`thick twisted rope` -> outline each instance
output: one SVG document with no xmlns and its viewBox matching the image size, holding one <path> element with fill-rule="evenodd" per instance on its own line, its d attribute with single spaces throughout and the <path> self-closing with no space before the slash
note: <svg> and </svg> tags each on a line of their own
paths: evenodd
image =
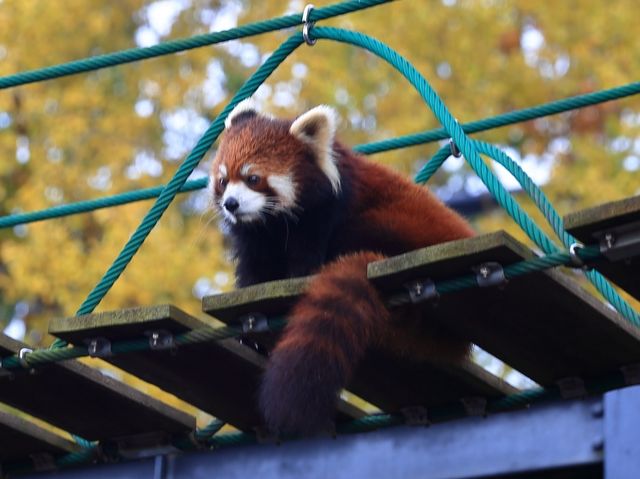
<svg viewBox="0 0 640 479">
<path fill-rule="evenodd" d="M 554 101 L 533 107 L 514 111 L 461 125 L 464 132 L 470 134 L 497 128 L 546 116 L 552 115 L 609 101 L 622 98 L 640 93 L 640 82 L 635 82 L 626 85 Z M 368 144 L 363 147 L 362 152 L 366 154 L 375 153 L 433 142 L 449 138 L 450 136 L 444 127 L 419 133 L 403 136 Z"/>
<path fill-rule="evenodd" d="M 525 192 L 531 197 L 538 208 L 544 215 L 558 237 L 567 249 L 578 241 L 571 235 L 565 231 L 562 219 L 544 193 L 520 167 L 520 166 L 501 150 L 493 145 L 476 140 L 472 140 L 478 151 L 490 157 L 506 168 L 519 183 Z M 598 271 L 592 270 L 584 273 L 602 295 L 623 317 L 636 326 L 640 326 L 640 314 L 616 292 L 612 285 Z M 533 222 L 525 222 L 521 216 L 511 213 L 521 208 L 510 195 L 498 200 L 500 204 L 534 242 L 548 254 L 556 253 L 558 249 L 541 229 Z M 449 146 L 440 149 L 432 158 L 418 173 L 415 178 L 418 183 L 426 182 L 442 164 L 450 154 Z"/>
<path fill-rule="evenodd" d="M 481 159 L 476 145 L 484 145 L 467 137 L 462 128 L 448 110 L 440 98 L 420 73 L 403 57 L 380 41 L 360 33 L 326 27 L 321 27 L 313 30 L 314 37 L 331 39 L 359 46 L 368 50 L 385 60 L 397 69 L 416 89 L 425 101 L 475 172 L 479 176 L 494 198 L 523 229 L 546 253 L 558 252 L 558 247 L 541 231 L 527 213 L 522 209 Z M 634 325 L 640 326 L 640 316 L 614 289 L 612 285 L 597 271 L 587 272 L 587 277 L 624 318 Z M 554 228 L 563 224 L 542 193 L 538 191 L 534 198 L 543 206 L 542 211 L 551 215 L 552 209 L 555 216 L 551 218 L 551 223 Z M 497 148 L 487 149 L 485 143 L 483 148 L 501 158 L 515 170 L 517 175 L 527 176 L 521 169 Z M 573 238 L 561 228 L 559 234 L 564 242 Z"/>
<path fill-rule="evenodd" d="M 469 134 L 532 119 L 539 118 L 640 93 L 640 82 L 601 91 L 564 99 L 535 107 L 519 110 L 461 125 L 464 131 Z M 153 188 L 138 190 L 113 195 L 93 200 L 86 200 L 26 213 L 19 213 L 0 217 L 0 229 L 28 223 L 92 211 L 103 208 L 156 198 L 161 194 L 163 186 Z M 426 132 L 358 145 L 354 147 L 355 151 L 368 155 L 427 143 L 448 138 L 447 133 L 443 128 Z M 429 162 L 418 174 L 415 179 L 417 183 L 424 183 L 437 171 L 440 165 L 449 155 L 449 147 L 443 147 L 436 155 L 441 161 Z M 187 181 L 179 193 L 194 191 L 206 187 L 208 181 L 204 178 L 192 181 Z"/>
<path fill-rule="evenodd" d="M 283 43 L 249 79 L 239 90 L 220 115 L 216 118 L 178 169 L 174 176 L 164 188 L 156 201 L 114 262 L 77 311 L 77 315 L 87 314 L 92 312 L 122 273 L 178 192 L 183 186 L 187 179 L 224 128 L 224 120 L 231 111 L 239 102 L 253 94 L 266 79 L 303 41 L 301 33 L 296 33 Z"/>
<path fill-rule="evenodd" d="M 86 314 L 92 311 L 119 276 L 175 196 L 184 185 L 188 176 L 201 159 L 222 130 L 224 119 L 237 103 L 252 94 L 281 62 L 302 43 L 302 35 L 297 33 L 284 42 L 278 49 L 241 88 L 221 114 L 213 123 L 181 166 L 174 177 L 162 190 L 156 202 L 114 263 L 80 308 L 77 314 Z M 330 28 L 316 28 L 313 32 L 314 38 L 324 38 L 353 44 L 369 50 L 387 61 L 402 73 L 418 91 L 463 154 L 494 196 L 520 224 L 534 224 L 531 220 L 511 198 L 480 158 L 479 152 L 495 157 L 508 164 L 510 159 L 494 147 L 467 138 L 462 127 L 454 119 L 437 95 L 426 81 L 409 62 L 382 43 L 363 34 Z M 567 261 L 566 253 L 558 252 L 556 246 L 545 236 L 536 237 L 536 228 L 532 227 L 531 235 L 550 255 L 505 268 L 507 275 L 525 274 L 538 268 L 543 269 L 557 262 Z M 217 330 L 194 330 L 179 337 L 179 342 L 184 343 L 214 339 L 238 333 L 237 328 L 228 327 Z M 61 353 L 68 354 L 67 358 L 76 357 L 86 353 L 86 348 L 76 347 L 65 349 L 35 352 L 23 359 L 29 366 L 39 361 L 50 362 Z M 540 191 L 533 198 L 548 217 L 552 225 L 563 241 L 572 239 L 557 221 L 557 215 Z M 143 350 L 148 347 L 148 341 L 134 340 L 115 345 L 114 353 Z M 398 420 L 391 415 L 364 418 L 362 427 L 376 427 L 383 423 Z M 441 289 L 468 287 L 469 278 L 463 277 L 441 285 Z M 526 400 L 530 401 L 535 397 L 547 397 L 556 394 L 552 389 L 541 389 L 535 393 L 527 393 Z M 5 358 L 2 363 L 2 367 L 13 367 L 12 358 Z M 506 407 L 511 407 L 519 401 L 503 402 Z M 444 161 L 443 154 L 439 152 L 438 163 Z M 516 168 L 514 174 L 518 177 L 522 172 Z M 587 255 L 596 255 L 595 251 L 587 250 Z M 493 403 L 494 408 L 503 407 L 498 403 Z M 524 184 L 530 184 L 523 178 Z M 84 453 L 89 454 L 90 447 Z M 594 280 L 597 275 L 590 275 Z"/>
<path fill-rule="evenodd" d="M 138 61 L 237 39 L 300 25 L 302 21 L 302 14 L 298 13 L 254 23 L 222 31 L 161 43 L 150 47 L 134 48 L 109 54 L 101 55 L 8 76 L 0 77 L 0 89 L 67 76 L 99 69 Z M 394 0 L 353 0 L 312 10 L 310 17 L 310 21 L 316 21 L 357 11 L 393 1 Z"/>
</svg>

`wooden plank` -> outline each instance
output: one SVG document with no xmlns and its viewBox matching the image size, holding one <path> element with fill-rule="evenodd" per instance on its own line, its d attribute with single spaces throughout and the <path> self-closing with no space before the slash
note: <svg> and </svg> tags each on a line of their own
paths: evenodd
<svg viewBox="0 0 640 479">
<path fill-rule="evenodd" d="M 620 242 L 620 236 L 626 234 L 634 234 L 640 238 L 640 195 L 618 201 L 608 203 L 567 215 L 564 219 L 564 224 L 567 231 L 586 244 L 599 243 L 609 232 Z M 640 300 L 640 247 L 620 249 L 620 253 L 611 258 L 602 258 L 594 264 L 596 268 L 615 283 Z"/>
<path fill-rule="evenodd" d="M 45 429 L 24 417 L 19 417 L 5 411 L 0 411 L 0 462 L 28 459 L 34 455 L 42 456 L 46 454 L 52 456 L 71 452 L 80 451 L 80 446 L 50 431 Z"/>
<path fill-rule="evenodd" d="M 180 346 L 173 351 L 147 351 L 123 354 L 107 358 L 109 362 L 169 392 L 242 430 L 251 430 L 260 426 L 261 421 L 256 402 L 257 392 L 265 358 L 252 349 L 231 338 L 226 340 Z M 80 317 L 55 320 L 50 324 L 50 333 L 74 343 L 81 343 L 88 338 L 99 336 L 108 338 L 112 341 L 144 337 L 145 333 L 154 330 L 163 330 L 175 334 L 210 326 L 207 322 L 197 319 L 170 305 L 162 305 L 148 308 L 135 308 L 126 310 L 88 315 Z M 342 409 L 351 418 L 360 417 L 365 413 L 343 404 Z"/>
<path fill-rule="evenodd" d="M 159 401 L 78 361 L 71 360 L 39 367 L 31 371 L 17 370 L 10 376 L 0 377 L 0 400 L 61 428 L 90 440 L 111 439 L 151 433 L 185 433 L 195 429 L 195 418 L 177 409 Z M 0 334 L 0 356 L 12 355 L 26 345 Z"/>
<path fill-rule="evenodd" d="M 294 279 L 273 281 L 235 290 L 227 293 L 208 296 L 202 298 L 203 311 L 228 324 L 238 324 L 234 321 L 250 313 L 260 313 L 270 317 L 281 315 L 289 309 L 303 292 L 310 278 L 296 278 Z"/>
<path fill-rule="evenodd" d="M 543 385 L 549 385 L 562 378 L 574 376 L 591 377 L 606 373 L 623 366 L 640 362 L 640 330 L 630 324 L 559 271 L 552 270 L 520 277 L 501 287 L 473 288 L 443 295 L 429 315 L 431 320 L 440 322 Z M 430 278 L 435 281 L 449 279 L 471 273 L 473 267 L 488 261 L 496 261 L 504 266 L 534 256 L 531 251 L 503 231 L 491 234 L 427 248 L 369 265 L 369 277 L 381 290 L 398 290 L 410 279 Z"/>
<path fill-rule="evenodd" d="M 464 361 L 459 364 L 437 364 L 424 361 L 414 362 L 405 358 L 400 358 L 381 350 L 373 350 L 363 359 L 347 389 L 389 413 L 413 406 L 436 406 L 471 397 L 494 397 L 515 392 L 514 388 L 470 361 Z M 228 324 L 237 324 L 239 318 L 252 313 L 259 313 L 270 317 L 284 315 L 304 291 L 309 278 L 301 278 L 292 280 L 276 281 L 253 286 L 228 293 L 203 298 L 203 310 Z M 248 340 L 255 341 L 264 349 L 271 349 L 277 340 L 279 333 L 260 333 L 248 336 Z"/>
</svg>

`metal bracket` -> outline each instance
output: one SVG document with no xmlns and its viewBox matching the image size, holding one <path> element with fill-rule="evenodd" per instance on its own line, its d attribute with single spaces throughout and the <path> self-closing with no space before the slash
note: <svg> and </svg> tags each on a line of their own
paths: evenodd
<svg viewBox="0 0 640 479">
<path fill-rule="evenodd" d="M 310 37 L 310 32 L 316 23 L 309 20 L 311 12 L 314 8 L 314 4 L 307 4 L 304 9 L 302 17 L 303 27 L 303 36 L 304 40 L 307 45 L 312 46 L 318 41 Z"/>
<path fill-rule="evenodd" d="M 603 255 L 611 261 L 616 261 L 636 256 L 640 256 L 640 222 L 635 222 L 602 232 L 598 234 L 600 245 L 600 250 Z"/>
<path fill-rule="evenodd" d="M 634 385 L 640 384 L 640 364 L 632 364 L 634 365 L 629 365 L 621 367 L 621 370 L 624 377 L 625 384 L 629 386 Z"/>
<path fill-rule="evenodd" d="M 467 397 L 459 399 L 461 402 L 468 416 L 477 416 L 486 417 L 487 413 L 486 409 L 487 403 L 486 398 L 480 397 Z"/>
<path fill-rule="evenodd" d="M 434 282 L 430 279 L 425 279 L 423 280 L 418 280 L 404 284 L 404 286 L 408 291 L 412 303 L 414 304 L 437 299 L 439 295 Z"/>
<path fill-rule="evenodd" d="M 496 262 L 487 262 L 472 268 L 476 275 L 476 280 L 479 287 L 487 287 L 504 285 L 507 281 L 502 266 Z"/>
<path fill-rule="evenodd" d="M 176 347 L 174 335 L 170 332 L 166 330 L 154 330 L 143 333 L 149 337 L 149 345 L 152 350 L 161 350 L 172 349 Z"/>
<path fill-rule="evenodd" d="M 88 353 L 92 357 L 96 358 L 101 358 L 108 357 L 112 355 L 111 344 L 110 340 L 104 337 L 97 337 L 86 340 Z"/>
<path fill-rule="evenodd" d="M 558 387 L 562 398 L 565 399 L 572 399 L 583 398 L 587 396 L 587 391 L 583 379 L 578 377 L 567 377 L 555 381 Z"/>
<path fill-rule="evenodd" d="M 405 419 L 405 423 L 410 426 L 429 426 L 431 423 L 428 417 L 428 412 L 426 408 L 421 406 L 417 406 L 413 407 L 406 407 L 399 410 Z"/>
<path fill-rule="evenodd" d="M 240 317 L 239 319 L 240 323 L 241 321 L 243 333 L 252 333 L 267 332 L 271 329 L 269 329 L 268 321 L 266 316 L 260 313 L 250 313 Z"/>
<path fill-rule="evenodd" d="M 34 469 L 38 472 L 51 471 L 56 469 L 56 465 L 55 461 L 53 457 L 50 453 L 33 453 L 29 455 L 29 456 L 33 463 Z"/>
</svg>

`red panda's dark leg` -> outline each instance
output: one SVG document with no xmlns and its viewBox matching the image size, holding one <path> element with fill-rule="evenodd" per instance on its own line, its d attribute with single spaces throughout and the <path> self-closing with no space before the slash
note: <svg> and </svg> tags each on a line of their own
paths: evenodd
<svg viewBox="0 0 640 479">
<path fill-rule="evenodd" d="M 340 390 L 345 386 L 368 346 L 378 341 L 387 326 L 389 315 L 374 287 L 368 281 L 366 275 L 368 263 L 382 259 L 381 255 L 369 252 L 362 252 L 338 258 L 324 267 L 310 283 L 306 293 L 291 312 L 283 335 L 270 357 L 260 390 L 260 405 L 267 425 L 272 431 L 280 433 L 315 433 L 329 430 Z"/>
</svg>

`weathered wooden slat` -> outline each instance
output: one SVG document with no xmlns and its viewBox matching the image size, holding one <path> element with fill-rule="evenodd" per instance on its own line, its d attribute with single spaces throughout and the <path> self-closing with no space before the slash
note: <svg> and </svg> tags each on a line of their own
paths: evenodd
<svg viewBox="0 0 640 479">
<path fill-rule="evenodd" d="M 51 459 L 57 455 L 80 450 L 80 446 L 44 428 L 25 418 L 14 415 L 5 411 L 0 411 L 0 462 L 28 459 L 32 457 L 38 459 L 45 455 Z"/>
<path fill-rule="evenodd" d="M 123 438 L 129 436 L 153 433 L 184 433 L 195 429 L 195 418 L 175 408 L 165 404 L 80 362 L 72 360 L 39 367 L 31 371 L 17 370 L 10 375 L 0 376 L 0 400 L 61 428 L 90 440 Z M 0 357 L 15 354 L 26 345 L 0 334 Z"/>
<path fill-rule="evenodd" d="M 549 385 L 562 378 L 574 376 L 591 377 L 606 373 L 620 367 L 640 362 L 640 330 L 634 327 L 559 271 L 553 270 L 519 277 L 500 287 L 474 288 L 443 295 L 429 314 L 431 320 L 440 322 L 543 385 Z M 533 253 L 506 233 L 499 232 L 491 234 L 434 246 L 369 265 L 369 277 L 382 290 L 402 289 L 402 285 L 411 279 L 430 278 L 436 281 L 449 279 L 474 272 L 473 268 L 482 263 L 493 261 L 506 265 L 532 257 Z"/>
<path fill-rule="evenodd" d="M 605 237 L 611 234 L 609 243 L 615 251 L 605 252 L 609 257 L 601 259 L 595 263 L 595 267 L 615 283 L 627 291 L 635 297 L 640 299 L 640 195 L 629 198 L 601 205 L 567 215 L 564 219 L 564 224 L 567 231 L 586 244 L 602 243 L 607 244 Z M 635 238 L 635 246 L 632 246 L 631 238 Z"/>
<path fill-rule="evenodd" d="M 257 390 L 265 358 L 247 346 L 239 343 L 236 339 L 231 338 L 226 340 L 184 345 L 172 351 L 149 351 L 121 354 L 106 359 L 115 365 L 171 393 L 213 415 L 243 430 L 251 430 L 260 426 L 261 420 L 257 408 Z M 74 343 L 81 343 L 88 338 L 100 336 L 114 341 L 144 337 L 151 331 L 162 330 L 176 335 L 190 330 L 211 326 L 211 324 L 193 317 L 170 305 L 162 305 L 146 308 L 136 308 L 113 312 L 101 313 L 52 321 L 50 325 L 50 333 Z M 342 409 L 350 418 L 361 417 L 363 412 L 343 404 Z"/>
<path fill-rule="evenodd" d="M 422 361 L 415 362 L 405 358 L 400 358 L 381 350 L 375 350 L 370 352 L 362 362 L 347 388 L 364 399 L 386 411 L 393 412 L 412 406 L 434 406 L 472 397 L 492 397 L 515 392 L 515 389 L 470 361 L 465 361 L 459 364 L 438 364 Z M 203 298 L 203 310 L 228 324 L 237 324 L 239 319 L 249 314 L 260 314 L 268 316 L 283 316 L 305 290 L 308 279 L 300 279 L 277 281 L 261 284 L 220 295 L 210 296 Z M 256 342 L 266 349 L 270 349 L 277 339 L 279 333 L 259 333 L 250 335 L 248 339 Z"/>
</svg>

